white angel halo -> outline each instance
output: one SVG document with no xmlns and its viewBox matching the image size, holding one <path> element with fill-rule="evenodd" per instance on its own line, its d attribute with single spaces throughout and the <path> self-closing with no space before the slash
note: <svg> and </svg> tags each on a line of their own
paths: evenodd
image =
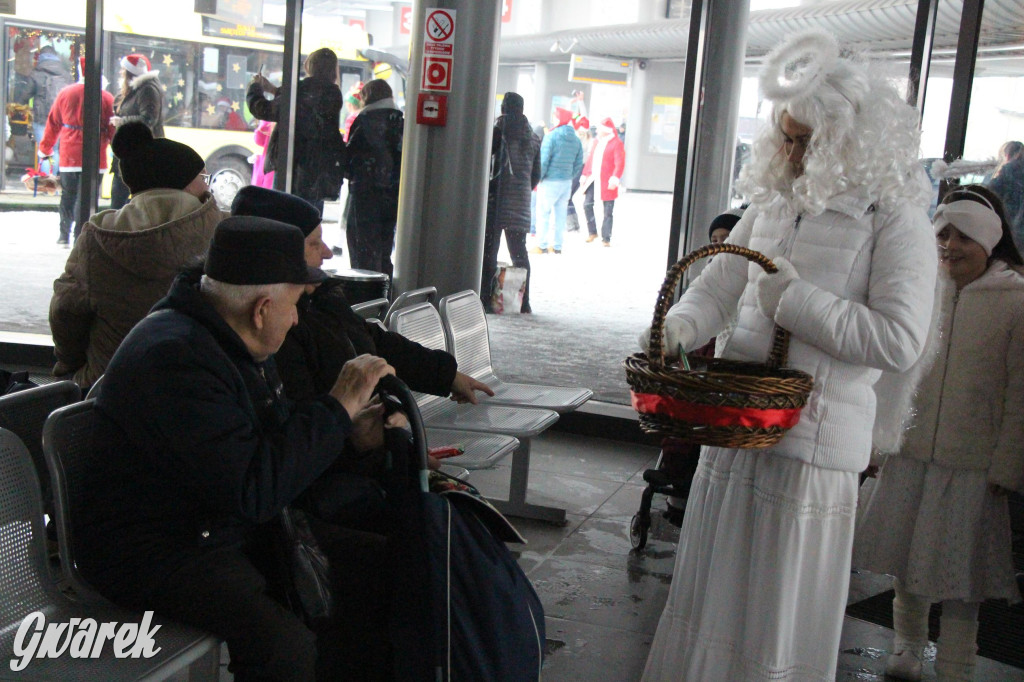
<svg viewBox="0 0 1024 682">
<path fill-rule="evenodd" d="M 766 57 L 759 81 L 761 90 L 765 97 L 774 101 L 790 101 L 812 93 L 830 73 L 839 57 L 839 46 L 834 36 L 826 31 L 814 29 L 795 36 L 773 51 Z"/>
</svg>

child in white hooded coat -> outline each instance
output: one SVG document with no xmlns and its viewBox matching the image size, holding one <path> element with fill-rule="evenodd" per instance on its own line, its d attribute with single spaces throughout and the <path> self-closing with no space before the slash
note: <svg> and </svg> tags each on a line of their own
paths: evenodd
<svg viewBox="0 0 1024 682">
<path fill-rule="evenodd" d="M 1023 265 L 998 198 L 986 187 L 974 185 L 951 191 L 933 216 L 943 274 L 935 304 L 941 306 L 930 369 L 918 390 L 914 418 L 898 456 L 889 457 L 876 478 L 867 482 L 862 491 L 853 562 L 854 567 L 896 576 L 893 609 L 896 636 L 886 673 L 899 679 L 920 680 L 922 652 L 926 644 L 930 603 L 943 602 L 935 670 L 940 680 L 973 680 L 980 601 L 991 597 L 1020 601 L 1013 568 L 1007 492 L 1021 489 L 1024 458 L 1024 278 L 1013 268 Z"/>
</svg>

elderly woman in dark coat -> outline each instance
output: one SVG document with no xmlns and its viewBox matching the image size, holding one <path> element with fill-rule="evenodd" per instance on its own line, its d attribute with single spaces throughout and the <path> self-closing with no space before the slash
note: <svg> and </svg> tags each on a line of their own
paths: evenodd
<svg viewBox="0 0 1024 682">
<path fill-rule="evenodd" d="M 527 269 L 527 279 L 521 312 L 530 314 L 529 293 L 530 266 L 526 244 L 526 236 L 531 224 L 531 193 L 540 180 L 540 139 L 534 134 L 524 112 L 524 100 L 518 93 L 509 92 L 504 95 L 501 107 L 502 114 L 495 123 L 492 140 L 492 159 L 486 218 L 486 229 L 481 286 L 481 297 L 485 308 L 490 312 L 492 283 L 497 267 L 496 262 L 503 229 L 513 265 Z"/>
</svg>

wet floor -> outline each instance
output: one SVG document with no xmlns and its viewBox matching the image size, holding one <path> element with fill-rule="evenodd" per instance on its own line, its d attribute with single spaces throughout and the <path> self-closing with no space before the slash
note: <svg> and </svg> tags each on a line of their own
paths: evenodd
<svg viewBox="0 0 1024 682">
<path fill-rule="evenodd" d="M 631 682 L 639 679 L 668 592 L 679 531 L 656 513 L 665 508 L 664 497 L 655 495 L 653 523 L 647 545 L 641 553 L 631 551 L 628 524 L 639 507 L 644 486 L 642 470 L 654 466 L 658 452 L 655 448 L 550 431 L 534 440 L 531 460 L 530 501 L 566 508 L 568 524 L 558 528 L 544 523 L 512 519 L 530 543 L 518 551 L 520 564 L 528 573 L 544 605 L 547 618 L 548 653 L 544 670 L 544 682 Z M 890 629 L 847 617 L 844 626 L 836 680 L 844 682 L 881 682 L 892 636 Z M 484 493 L 500 497 L 508 490 L 508 462 L 492 470 L 472 472 L 470 478 Z M 857 573 L 852 576 L 850 602 L 858 601 L 892 588 L 888 577 Z M 1024 682 L 1024 671 L 980 658 L 976 678 L 980 682 Z M 925 680 L 934 680 L 934 646 L 926 653 Z"/>
</svg>

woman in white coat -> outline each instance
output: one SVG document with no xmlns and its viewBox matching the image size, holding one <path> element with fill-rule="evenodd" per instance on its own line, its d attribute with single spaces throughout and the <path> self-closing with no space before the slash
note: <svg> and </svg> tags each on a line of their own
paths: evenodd
<svg viewBox="0 0 1024 682">
<path fill-rule="evenodd" d="M 1024 278 L 1014 268 L 1023 264 L 998 197 L 985 186 L 971 185 L 947 193 L 933 217 L 943 274 L 938 288 L 939 334 L 927 360 L 932 364 L 918 391 L 915 416 L 898 456 L 889 457 L 876 480 L 869 480 L 864 486 L 854 554 L 855 567 L 896 576 L 893 612 L 896 636 L 886 673 L 899 679 L 921 680 L 921 657 L 928 638 L 928 615 L 931 602 L 943 601 L 935 668 L 940 680 L 973 680 L 979 602 L 989 598 L 1021 600 L 1014 576 L 1007 491 L 1021 490 L 1024 460 Z"/>
<path fill-rule="evenodd" d="M 791 332 L 788 366 L 811 373 L 815 385 L 798 423 L 776 446 L 761 451 L 704 447 L 687 504 L 671 589 L 642 678 L 647 681 L 696 680 L 834 680 L 849 574 L 859 475 L 868 465 L 875 408 L 873 385 L 883 371 L 902 372 L 915 363 L 924 346 L 932 308 L 937 260 L 927 214 L 926 182 L 918 162 L 917 113 L 867 64 L 841 56 L 833 36 L 815 30 L 795 36 L 767 58 L 760 89 L 774 106 L 770 126 L 760 133 L 740 183 L 752 202 L 727 242 L 756 249 L 774 260 L 780 272 L 769 276 L 739 256 L 716 256 L 668 315 L 665 327 L 667 348 L 696 349 L 725 328 L 738 309 L 737 325 L 721 356 L 732 359 L 765 362 L 775 324 Z"/>
</svg>

